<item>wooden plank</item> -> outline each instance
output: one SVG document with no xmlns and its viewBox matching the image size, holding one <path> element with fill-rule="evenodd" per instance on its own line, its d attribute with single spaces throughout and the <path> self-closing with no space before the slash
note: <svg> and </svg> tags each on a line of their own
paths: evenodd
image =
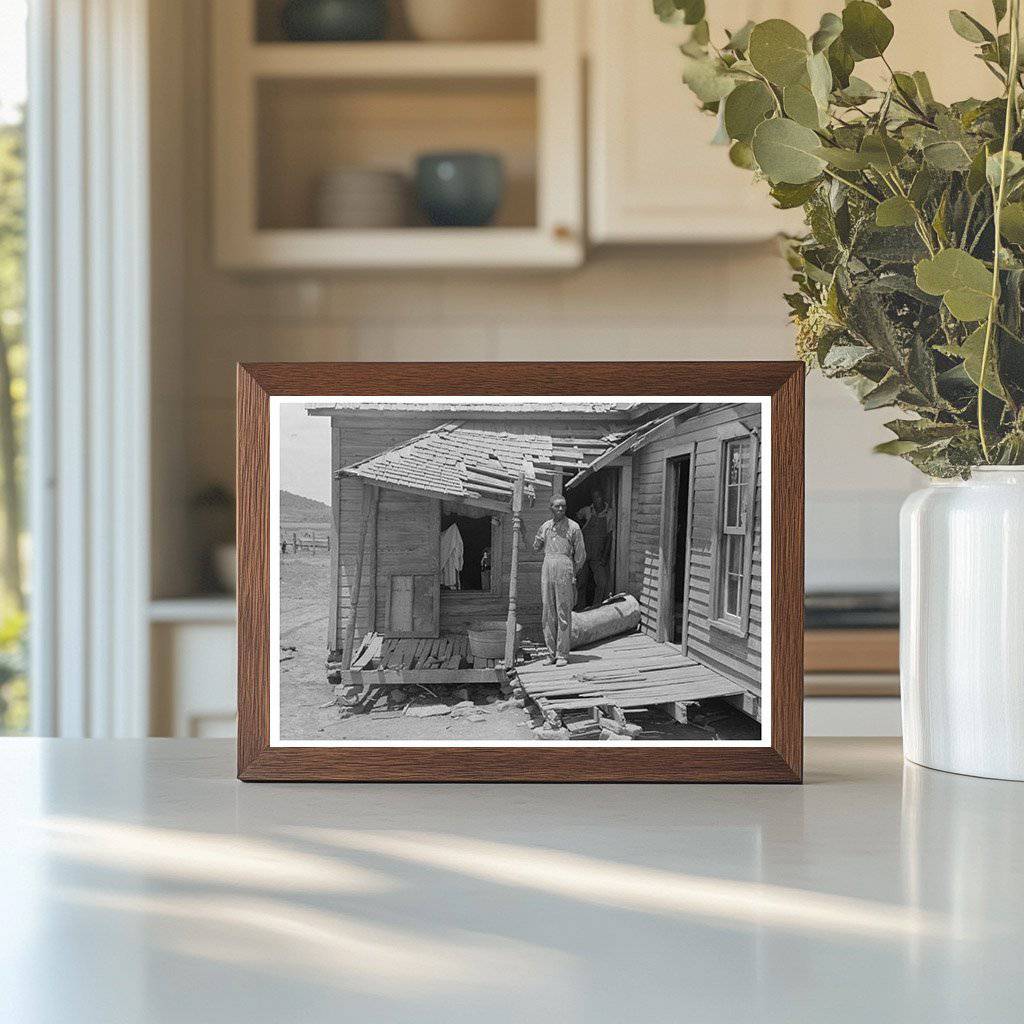
<svg viewBox="0 0 1024 1024">
<path fill-rule="evenodd" d="M 505 671 L 499 668 L 492 669 L 380 670 L 347 671 L 338 674 L 338 681 L 344 685 L 376 685 L 395 686 L 415 684 L 432 685 L 470 685 L 499 683 L 505 681 Z"/>
<path fill-rule="evenodd" d="M 605 685 L 598 684 L 534 689 L 528 686 L 523 686 L 530 695 L 549 697 L 576 694 L 582 696 L 597 693 L 613 693 L 644 689 L 653 689 L 662 686 L 672 686 L 711 683 L 718 682 L 733 688 L 742 690 L 739 684 L 735 684 L 714 673 L 707 673 L 706 675 L 690 678 L 667 677 L 657 680 L 611 682 Z"/>
<path fill-rule="evenodd" d="M 359 596 L 371 521 L 376 516 L 379 492 L 374 486 L 364 486 L 359 545 L 357 549 L 354 576 L 350 586 L 350 610 L 346 624 L 343 648 L 343 667 L 347 669 L 352 663 L 354 637 L 359 604 Z"/>
</svg>

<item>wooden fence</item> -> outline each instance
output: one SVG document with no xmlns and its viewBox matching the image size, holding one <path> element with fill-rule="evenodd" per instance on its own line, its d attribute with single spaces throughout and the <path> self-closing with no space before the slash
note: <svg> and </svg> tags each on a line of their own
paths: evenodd
<svg viewBox="0 0 1024 1024">
<path fill-rule="evenodd" d="M 304 552 L 315 553 L 319 551 L 330 551 L 331 541 L 329 524 L 319 523 L 281 523 L 279 534 L 279 542 L 281 554 L 285 555 L 291 553 Z"/>
</svg>

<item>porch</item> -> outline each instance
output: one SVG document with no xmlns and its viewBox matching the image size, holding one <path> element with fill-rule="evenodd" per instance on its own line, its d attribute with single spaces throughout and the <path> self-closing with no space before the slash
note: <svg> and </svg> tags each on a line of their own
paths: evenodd
<svg viewBox="0 0 1024 1024">
<path fill-rule="evenodd" d="M 603 730 L 629 738 L 635 728 L 626 722 L 624 714 L 661 705 L 672 705 L 685 722 L 685 705 L 707 698 L 740 696 L 746 692 L 743 687 L 693 659 L 682 655 L 678 649 L 642 633 L 633 633 L 609 639 L 571 652 L 568 666 L 560 667 L 549 666 L 543 659 L 516 666 L 517 682 L 528 698 L 534 702 L 553 731 L 567 730 L 574 735 Z"/>
<path fill-rule="evenodd" d="M 345 669 L 342 662 L 328 662 L 328 676 L 332 683 L 366 686 L 398 686 L 414 684 L 445 686 L 459 686 L 502 683 L 507 680 L 501 659 L 475 658 L 469 648 L 468 636 L 463 634 L 426 638 L 408 638 L 390 637 L 371 631 L 366 634 L 354 652 L 350 667 Z"/>
</svg>

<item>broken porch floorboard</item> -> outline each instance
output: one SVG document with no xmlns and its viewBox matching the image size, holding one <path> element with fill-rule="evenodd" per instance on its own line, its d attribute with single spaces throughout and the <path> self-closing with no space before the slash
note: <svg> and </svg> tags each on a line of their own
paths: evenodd
<svg viewBox="0 0 1024 1024">
<path fill-rule="evenodd" d="M 743 694 L 744 688 L 671 647 L 641 633 L 633 633 L 603 641 L 571 652 L 568 666 L 558 668 L 539 662 L 517 666 L 518 681 L 528 696 L 558 712 L 607 705 L 632 708 Z"/>
</svg>

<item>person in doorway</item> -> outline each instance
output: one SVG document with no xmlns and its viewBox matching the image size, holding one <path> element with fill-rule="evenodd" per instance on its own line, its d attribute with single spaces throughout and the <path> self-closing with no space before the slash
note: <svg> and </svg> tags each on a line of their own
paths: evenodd
<svg viewBox="0 0 1024 1024">
<path fill-rule="evenodd" d="M 541 578 L 544 638 L 549 654 L 547 663 L 562 666 L 567 665 L 570 646 L 572 608 L 575 603 L 576 576 L 586 560 L 586 552 L 583 535 L 579 525 L 566 515 L 566 502 L 563 496 L 555 495 L 550 502 L 552 517 L 541 526 L 534 540 L 534 550 L 544 553 Z"/>
<path fill-rule="evenodd" d="M 588 589 L 593 582 L 593 599 L 590 607 L 596 607 L 610 596 L 611 572 L 611 561 L 615 528 L 615 520 L 612 508 L 606 503 L 603 492 L 596 486 L 591 494 L 592 504 L 582 508 L 578 513 L 587 554 L 587 561 L 581 570 L 577 581 L 579 605 L 586 608 Z"/>
</svg>

